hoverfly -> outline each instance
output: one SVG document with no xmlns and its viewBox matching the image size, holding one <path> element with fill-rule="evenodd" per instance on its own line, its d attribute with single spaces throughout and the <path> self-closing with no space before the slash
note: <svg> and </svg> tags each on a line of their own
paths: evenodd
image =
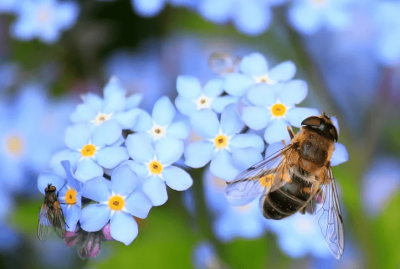
<svg viewBox="0 0 400 269">
<path fill-rule="evenodd" d="M 65 219 L 63 213 L 60 203 L 58 199 L 58 191 L 56 194 L 56 187 L 49 183 L 45 189 L 45 195 L 44 202 L 41 207 L 39 214 L 39 219 L 37 233 L 38 238 L 42 241 L 46 241 L 49 233 L 52 227 L 57 235 L 61 238 L 65 238 L 66 232 L 65 224 Z"/>
<path fill-rule="evenodd" d="M 316 213 L 319 218 L 318 223 L 330 250 L 334 257 L 338 259 L 342 256 L 344 249 L 344 233 L 342 216 L 336 187 L 330 164 L 330 159 L 335 148 L 334 144 L 338 139 L 338 133 L 330 118 L 324 113 L 320 116 L 312 116 L 302 121 L 300 131 L 296 134 L 287 126 L 291 141 L 289 145 L 239 174 L 227 187 L 226 192 L 228 198 L 232 204 L 243 205 L 261 195 L 260 204 L 265 218 L 279 220 L 292 215 L 297 212 L 305 214 L 305 212 Z M 320 204 L 319 209 L 316 204 Z"/>
</svg>

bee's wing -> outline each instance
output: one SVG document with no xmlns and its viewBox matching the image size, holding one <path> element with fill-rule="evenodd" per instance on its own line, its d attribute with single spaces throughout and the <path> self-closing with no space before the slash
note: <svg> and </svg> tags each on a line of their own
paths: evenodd
<svg viewBox="0 0 400 269">
<path fill-rule="evenodd" d="M 53 226 L 54 230 L 58 237 L 64 239 L 66 235 L 66 230 L 65 225 L 66 225 L 64 216 L 61 207 L 56 207 L 58 208 L 52 208 L 52 209 L 48 211 L 51 212 L 51 217 L 53 224 Z"/>
<path fill-rule="evenodd" d="M 249 203 L 255 199 L 255 198 L 271 189 L 279 185 L 280 177 L 275 175 L 279 171 L 287 170 L 286 162 L 286 158 L 282 156 L 282 155 L 293 149 L 291 145 L 289 145 L 249 168 L 237 176 L 233 181 L 228 183 L 226 190 L 226 195 L 228 200 L 232 205 L 241 206 Z M 267 181 L 262 185 L 259 180 L 269 180 L 264 177 L 271 175 L 270 182 Z"/>
<path fill-rule="evenodd" d="M 40 210 L 39 215 L 38 226 L 37 231 L 37 235 L 40 241 L 46 241 L 49 233 L 51 229 L 52 225 L 52 224 L 49 219 L 49 214 L 48 216 L 49 208 L 44 204 L 43 204 Z"/>
<path fill-rule="evenodd" d="M 328 183 L 320 186 L 320 191 L 316 194 L 317 200 L 320 199 L 318 195 L 322 194 L 322 207 L 315 213 L 318 219 L 318 223 L 331 252 L 336 259 L 338 259 L 342 256 L 344 249 L 344 232 L 342 215 L 336 186 L 330 166 L 326 168 L 328 168 L 327 175 Z"/>
</svg>

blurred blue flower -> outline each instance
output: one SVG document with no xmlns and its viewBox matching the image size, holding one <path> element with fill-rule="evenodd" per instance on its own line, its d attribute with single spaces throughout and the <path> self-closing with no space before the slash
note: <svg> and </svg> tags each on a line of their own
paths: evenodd
<svg viewBox="0 0 400 269">
<path fill-rule="evenodd" d="M 200 82 L 197 78 L 190 76 L 179 76 L 177 79 L 177 90 L 179 94 L 175 101 L 176 106 L 181 113 L 189 117 L 193 112 L 203 109 L 208 108 L 220 114 L 224 108 L 229 104 L 237 102 L 238 99 L 232 96 L 220 96 L 223 92 L 223 79 L 212 79 L 205 85 L 202 90 Z"/>
<path fill-rule="evenodd" d="M 71 115 L 71 121 L 75 123 L 89 123 L 94 128 L 107 121 L 114 121 L 119 124 L 122 129 L 131 129 L 136 122 L 138 116 L 143 110 L 136 108 L 139 104 L 142 98 L 142 94 L 136 94 L 126 97 L 126 91 L 122 86 L 118 78 L 116 77 L 111 77 L 111 78 L 103 90 L 104 94 L 104 99 L 94 94 L 89 93 L 82 96 L 83 101 L 84 103 L 77 106 L 75 110 Z M 117 128 L 118 133 L 120 136 L 120 130 Z"/>
<path fill-rule="evenodd" d="M 19 244 L 22 241 L 20 237 L 14 229 L 14 228 L 0 221 L 0 253 L 14 253 Z"/>
<path fill-rule="evenodd" d="M 146 17 L 152 17 L 160 13 L 161 11 L 167 3 L 169 3 L 173 6 L 178 7 L 190 7 L 195 6 L 193 5 L 197 3 L 197 0 L 131 0 L 131 3 L 134 10 L 140 15 Z"/>
<path fill-rule="evenodd" d="M 150 137 L 147 134 L 139 133 L 128 135 L 126 142 L 126 147 L 130 156 L 134 162 L 129 162 L 133 171 L 137 173 L 139 177 L 144 179 L 143 186 L 143 191 L 150 199 L 154 206 L 158 206 L 164 204 L 168 199 L 166 187 L 166 183 L 171 188 L 178 191 L 182 191 L 187 189 L 192 186 L 193 181 L 191 177 L 187 172 L 180 168 L 172 165 L 174 163 L 178 161 L 182 155 L 184 148 L 183 141 L 170 137 L 165 137 L 157 141 L 154 147 Z"/>
<path fill-rule="evenodd" d="M 144 111 L 139 114 L 136 124 L 132 127 L 132 131 L 144 133 L 148 134 L 150 138 L 154 141 L 156 141 L 164 137 L 172 137 L 178 139 L 184 139 L 188 136 L 189 132 L 189 124 L 184 121 L 177 121 L 173 122 L 176 113 L 176 109 L 171 102 L 168 97 L 164 96 L 159 99 L 155 104 L 152 111 L 152 117 L 146 112 Z"/>
<path fill-rule="evenodd" d="M 114 169 L 111 176 L 111 181 L 101 177 L 90 180 L 85 183 L 83 189 L 83 196 L 99 203 L 86 206 L 81 213 L 80 221 L 82 229 L 89 232 L 93 232 L 101 230 L 107 223 L 110 219 L 110 230 L 112 238 L 125 244 L 128 245 L 138 236 L 138 226 L 132 215 L 139 218 L 146 218 L 152 206 L 151 202 L 141 190 L 140 186 L 141 182 L 137 175 L 132 171 L 128 165 L 123 165 Z"/>
<path fill-rule="evenodd" d="M 106 121 L 92 131 L 88 124 L 78 124 L 68 127 L 65 132 L 65 143 L 70 150 L 65 150 L 56 154 L 56 161 L 66 160 L 70 161 L 75 178 L 82 182 L 98 177 L 102 176 L 104 172 L 103 168 L 108 169 L 112 169 L 119 165 L 120 163 L 129 158 L 126 148 L 120 145 L 124 142 L 121 138 L 121 126 L 115 121 Z M 56 163 L 53 167 L 57 172 L 57 170 L 61 164 Z"/>
<path fill-rule="evenodd" d="M 222 263 L 218 257 L 216 253 L 216 251 L 214 247 L 210 242 L 206 241 L 202 241 L 198 243 L 197 243 L 193 250 L 192 256 L 193 264 L 194 268 L 199 269 L 209 269 L 218 268 L 223 269 L 221 268 L 226 268 Z"/>
<path fill-rule="evenodd" d="M 19 3 L 18 2 L 20 1 L 16 0 L 4 0 L 0 1 L 0 13 L 9 13 L 14 12 L 14 11 Z"/>
<path fill-rule="evenodd" d="M 19 68 L 18 64 L 11 62 L 6 62 L 4 63 L 0 63 L 0 91 L 4 91 L 12 86 L 17 82 L 17 78 L 19 74 Z"/>
<path fill-rule="evenodd" d="M 371 165 L 366 174 L 362 182 L 362 191 L 363 205 L 366 212 L 370 215 L 375 217 L 379 215 L 393 196 L 400 188 L 400 163 L 398 159 L 387 157 L 378 157 Z"/>
<path fill-rule="evenodd" d="M 303 34 L 312 35 L 324 27 L 333 31 L 345 29 L 349 25 L 351 21 L 350 6 L 353 0 L 299 0 L 294 2 L 288 11 L 288 20 L 296 30 Z"/>
<path fill-rule="evenodd" d="M 76 226 L 80 216 L 81 210 L 81 200 L 82 192 L 81 183 L 76 180 L 72 175 L 69 161 L 63 161 L 62 165 L 65 170 L 67 178 L 66 180 L 62 178 L 54 173 L 50 172 L 44 172 L 40 174 L 37 183 L 38 188 L 41 193 L 45 196 L 45 189 L 49 183 L 56 187 L 56 189 L 66 221 L 67 227 L 67 231 L 75 231 Z"/>
<path fill-rule="evenodd" d="M 246 96 L 251 105 L 243 108 L 242 115 L 243 122 L 251 129 L 258 130 L 265 128 L 264 139 L 269 144 L 283 140 L 289 141 L 289 135 L 286 126 L 291 125 L 300 128 L 302 120 L 310 116 L 320 115 L 318 109 L 296 107 L 295 105 L 303 101 L 307 95 L 308 91 L 306 82 L 299 80 L 292 80 L 285 83 L 278 83 L 273 85 L 263 84 L 257 84 L 249 89 Z"/>
<path fill-rule="evenodd" d="M 241 170 L 233 161 L 232 156 L 233 154 L 237 155 L 237 163 L 246 162 L 246 158 L 252 159 L 257 158 L 264 149 L 264 144 L 261 138 L 254 134 L 239 134 L 243 125 L 236 111 L 235 105 L 233 104 L 227 106 L 221 114 L 221 120 L 219 121 L 216 114 L 209 109 L 204 109 L 193 113 L 190 119 L 192 127 L 197 134 L 204 138 L 204 140 L 190 144 L 187 147 L 184 154 L 185 158 L 185 164 L 191 167 L 196 168 L 203 167 L 211 160 L 210 170 L 213 174 L 228 181 L 232 180 Z M 243 157 L 243 154 L 237 154 L 236 151 L 246 148 L 252 148 L 256 149 L 250 153 L 250 156 Z"/>
<path fill-rule="evenodd" d="M 37 38 L 46 43 L 55 43 L 60 37 L 61 31 L 66 30 L 72 27 L 78 17 L 79 9 L 78 5 L 74 2 L 60 2 L 56 0 L 21 0 L 22 3 L 16 6 L 15 11 L 18 20 L 11 26 L 11 33 L 15 38 L 27 41 Z"/>
<path fill-rule="evenodd" d="M 290 80 L 294 77 L 296 70 L 295 65 L 290 61 L 285 61 L 270 69 L 269 69 L 267 60 L 261 53 L 253 53 L 243 58 L 240 64 L 240 69 L 241 73 L 233 73 L 225 76 L 224 90 L 231 95 L 240 97 L 246 94 L 246 91 L 252 86 L 256 84 L 263 83 L 267 85 L 273 85 L 279 82 L 285 82 Z"/>
</svg>

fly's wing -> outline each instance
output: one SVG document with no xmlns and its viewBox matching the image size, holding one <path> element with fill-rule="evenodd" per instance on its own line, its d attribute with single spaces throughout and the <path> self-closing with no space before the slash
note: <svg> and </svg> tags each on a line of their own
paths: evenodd
<svg viewBox="0 0 400 269">
<path fill-rule="evenodd" d="M 326 242 L 333 256 L 338 259 L 342 256 L 344 249 L 344 232 L 342 215 L 339 202 L 338 194 L 335 182 L 330 166 L 329 166 L 327 170 L 327 184 L 321 185 L 320 190 L 316 195 L 317 203 L 318 199 L 322 199 L 322 207 L 315 213 L 318 219 L 318 223 L 320 227 Z"/>
<path fill-rule="evenodd" d="M 53 208 L 49 210 L 49 215 L 53 225 L 52 225 L 57 236 L 63 239 L 65 238 L 66 234 L 66 230 L 65 225 L 66 225 L 64 216 L 61 208 L 58 204 L 58 206 Z"/>
<path fill-rule="evenodd" d="M 46 241 L 49 233 L 51 229 L 52 225 L 52 224 L 49 219 L 48 212 L 49 212 L 49 208 L 44 204 L 43 204 L 40 210 L 39 215 L 38 226 L 37 231 L 37 235 L 40 241 Z"/>
<path fill-rule="evenodd" d="M 237 176 L 233 181 L 228 183 L 226 190 L 226 195 L 230 204 L 237 206 L 242 206 L 249 203 L 262 194 L 268 191 L 273 187 L 278 186 L 281 180 L 280 175 L 281 171 L 287 170 L 286 160 L 285 155 L 289 153 L 294 148 L 290 145 L 289 145 L 249 168 Z"/>
</svg>

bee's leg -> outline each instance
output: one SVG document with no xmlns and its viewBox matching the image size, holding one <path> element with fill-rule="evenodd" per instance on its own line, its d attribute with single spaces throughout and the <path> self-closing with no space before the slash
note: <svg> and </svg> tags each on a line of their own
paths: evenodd
<svg viewBox="0 0 400 269">
<path fill-rule="evenodd" d="M 295 134 L 294 133 L 290 127 L 291 126 L 287 126 L 287 128 L 291 141 L 293 139 Z"/>
</svg>

